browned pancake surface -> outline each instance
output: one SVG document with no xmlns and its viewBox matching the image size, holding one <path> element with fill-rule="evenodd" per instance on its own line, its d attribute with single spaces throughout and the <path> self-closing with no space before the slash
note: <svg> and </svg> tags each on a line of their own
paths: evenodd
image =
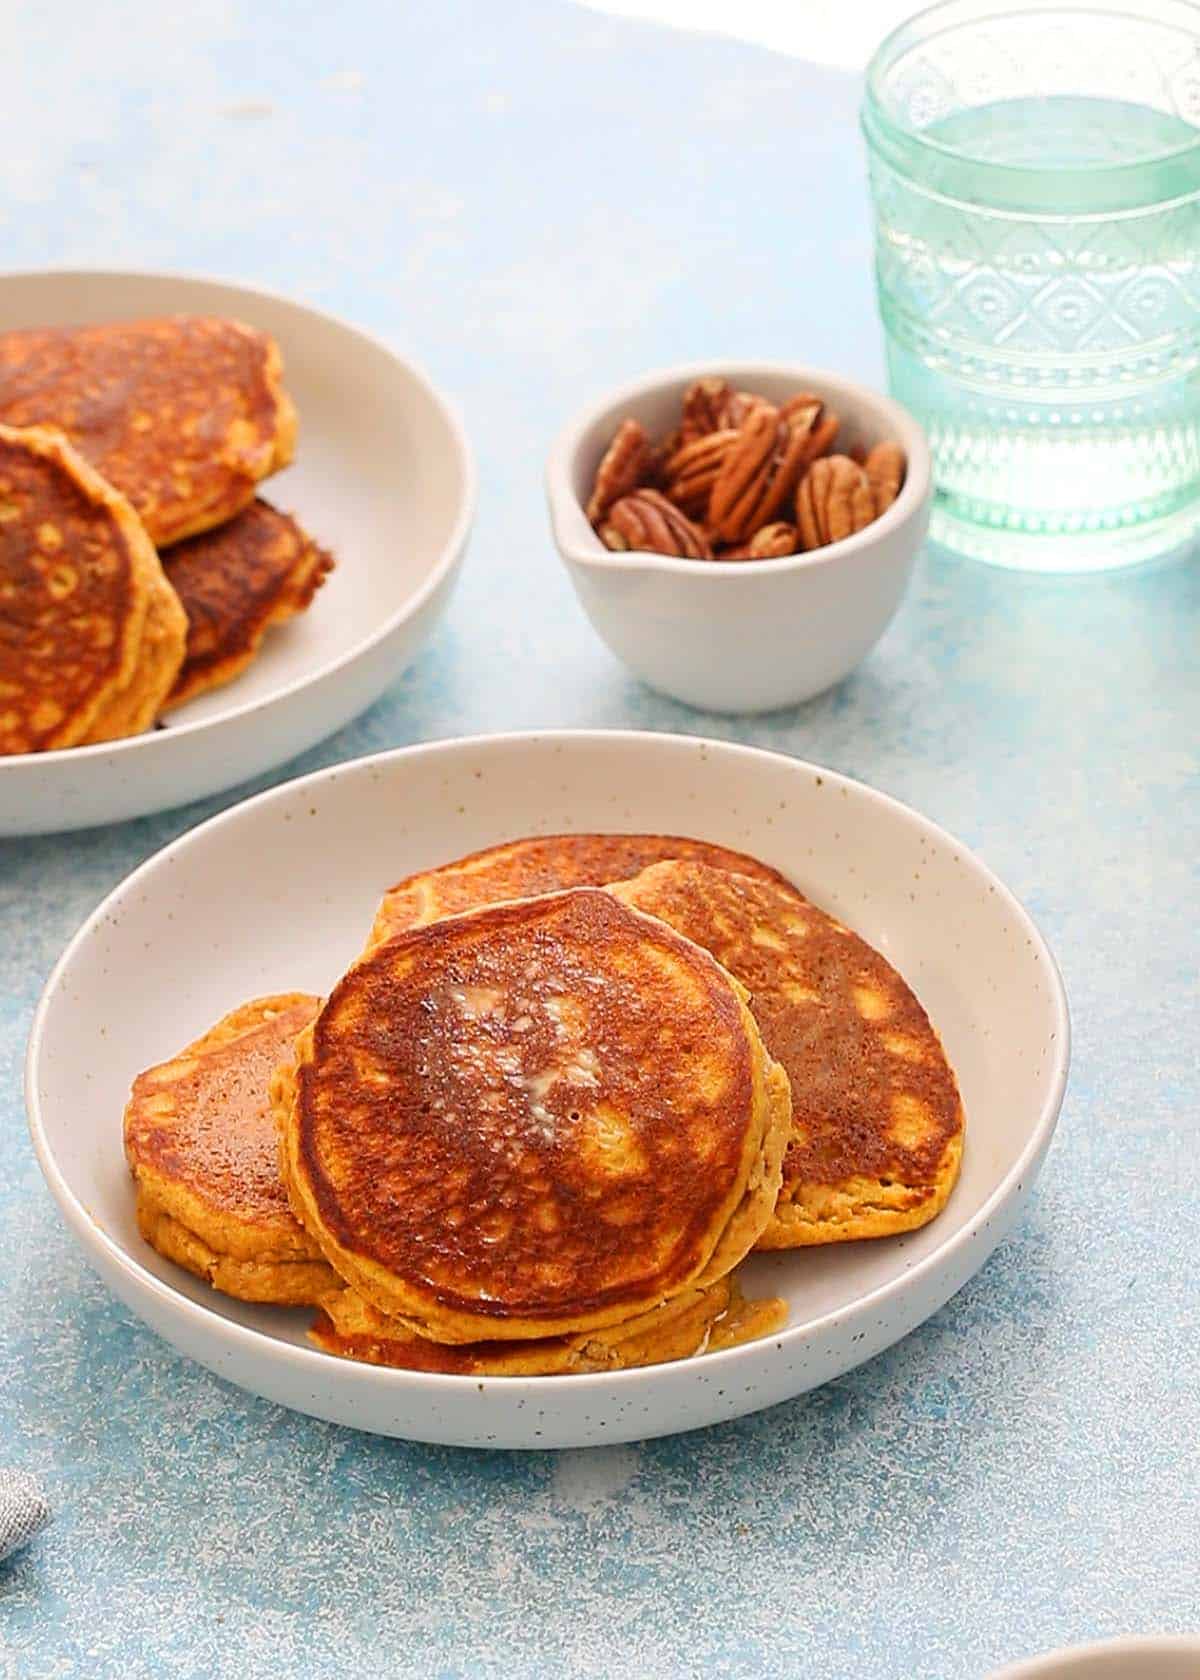
<svg viewBox="0 0 1200 1680">
<path fill-rule="evenodd" d="M 740 852 L 689 837 L 660 835 L 583 833 L 528 837 L 483 850 L 436 869 L 406 878 L 386 892 L 371 934 L 372 943 L 447 916 L 491 904 L 582 886 L 599 886 L 633 876 L 651 864 L 670 858 L 686 859 L 764 879 L 783 881 L 775 870 Z"/>
<path fill-rule="evenodd" d="M 167 704 L 175 705 L 233 678 L 252 661 L 267 629 L 305 610 L 333 563 L 331 556 L 316 544 L 292 517 L 258 499 L 226 524 L 177 544 L 164 557 L 164 568 L 186 611 L 188 622 L 185 661 Z"/>
<path fill-rule="evenodd" d="M 82 462 L 78 472 L 61 440 L 35 430 L 24 434 L 0 427 L 0 753 L 20 753 L 73 745 L 83 738 L 94 715 L 128 677 L 140 638 L 148 598 L 147 565 L 157 565 L 131 511 L 116 509 Z"/>
<path fill-rule="evenodd" d="M 268 1097 L 273 1070 L 289 1054 L 296 1035 L 311 1022 L 321 1000 L 305 994 L 284 994 L 241 1006 L 174 1058 L 144 1072 L 135 1080 L 125 1118 L 126 1156 L 137 1181 L 156 1203 L 220 1252 L 246 1258 L 283 1258 L 317 1251 L 293 1217 L 280 1176 L 278 1138 Z"/>
<path fill-rule="evenodd" d="M 700 1272 L 744 1191 L 749 1155 L 761 1138 L 753 1047 L 737 992 L 706 955 L 662 925 L 631 913 L 606 893 L 583 890 L 498 906 L 418 930 L 377 947 L 339 983 L 313 1027 L 309 1060 L 302 1040 L 290 1146 L 329 1237 L 441 1312 L 552 1324 L 656 1301 Z M 354 1281 L 325 1241 L 326 1256 Z"/>
<path fill-rule="evenodd" d="M 0 334 L 0 421 L 19 426 L 50 423 L 65 432 L 83 455 L 131 502 L 159 547 L 228 519 L 252 499 L 255 483 L 290 459 L 295 431 L 295 414 L 282 390 L 279 352 L 269 336 L 236 322 L 211 317 L 185 315 L 90 326 L 20 330 Z"/>
<path fill-rule="evenodd" d="M 759 1246 L 788 1246 L 781 1220 L 790 1202 L 809 1198 L 813 1215 L 791 1231 L 791 1241 L 826 1241 L 902 1229 L 937 1211 L 952 1184 L 964 1119 L 954 1074 L 922 1006 L 894 968 L 866 942 L 810 903 L 792 887 L 689 864 L 664 864 L 615 889 L 625 900 L 658 917 L 708 950 L 747 987 L 765 1045 L 790 1076 L 793 1107 L 792 1138 L 785 1157 L 779 1216 Z"/>
</svg>

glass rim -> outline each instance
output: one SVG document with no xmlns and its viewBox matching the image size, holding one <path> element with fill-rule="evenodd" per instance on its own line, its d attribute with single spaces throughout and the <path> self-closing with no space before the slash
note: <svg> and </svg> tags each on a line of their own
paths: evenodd
<svg viewBox="0 0 1200 1680">
<path fill-rule="evenodd" d="M 862 118 L 869 140 L 877 127 L 882 137 L 920 154 L 936 156 L 953 165 L 968 166 L 975 174 L 1001 181 L 1043 177 L 1049 173 L 1097 181 L 1129 182 L 1167 165 L 1194 158 L 1200 171 L 1200 127 L 1195 128 L 1193 138 L 1123 162 L 1056 165 L 1052 172 L 1034 165 L 1008 163 L 984 158 L 970 150 L 930 136 L 927 132 L 889 111 L 883 91 L 882 78 L 896 61 L 900 47 L 919 44 L 930 24 L 944 19 L 947 27 L 982 23 L 1021 15 L 1053 12 L 1128 18 L 1131 23 L 1170 23 L 1194 32 L 1200 53 L 1200 4 L 1195 0 L 1137 0 L 1136 7 L 1126 0 L 1028 0 L 934 0 L 890 31 L 874 50 L 866 68 Z M 1161 202 L 1163 195 L 1159 192 L 1147 192 L 1146 204 Z"/>
</svg>

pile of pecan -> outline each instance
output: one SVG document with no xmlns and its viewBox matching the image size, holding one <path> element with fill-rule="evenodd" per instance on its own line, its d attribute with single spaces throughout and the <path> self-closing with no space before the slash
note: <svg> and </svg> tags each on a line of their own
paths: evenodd
<svg viewBox="0 0 1200 1680">
<path fill-rule="evenodd" d="M 685 392 L 679 427 L 656 445 L 636 419 L 623 420 L 600 463 L 586 515 L 609 550 L 650 552 L 708 560 L 740 561 L 780 557 L 821 547 L 861 531 L 897 499 L 907 464 L 899 444 L 884 441 L 865 453 L 829 454 L 839 430 L 839 420 L 817 396 L 800 392 L 778 406 L 749 392 L 734 390 L 723 378 L 704 378 Z"/>
</svg>

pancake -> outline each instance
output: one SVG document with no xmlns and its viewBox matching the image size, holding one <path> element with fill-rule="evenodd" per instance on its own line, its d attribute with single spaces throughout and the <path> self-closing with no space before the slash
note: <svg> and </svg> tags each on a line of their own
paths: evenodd
<svg viewBox="0 0 1200 1680">
<path fill-rule="evenodd" d="M 235 1010 L 176 1057 L 137 1076 L 123 1119 L 126 1155 L 138 1189 L 138 1229 L 159 1253 L 203 1277 L 223 1292 L 250 1300 L 291 1304 L 315 1302 L 337 1284 L 317 1246 L 292 1215 L 279 1174 L 278 1140 L 268 1096 L 272 1070 L 289 1051 L 296 1034 L 311 1022 L 321 1000 L 303 993 L 264 997 Z"/>
<path fill-rule="evenodd" d="M 727 1276 L 704 1288 L 692 1287 L 663 1303 L 616 1326 L 563 1336 L 507 1341 L 496 1340 L 446 1345 L 407 1332 L 394 1320 L 379 1312 L 351 1288 L 338 1291 L 325 1298 L 309 1336 L 322 1350 L 369 1363 L 440 1373 L 479 1376 L 545 1375 L 622 1369 L 677 1360 L 704 1350 L 717 1320 L 728 1311 L 732 1283 Z"/>
<path fill-rule="evenodd" d="M 239 1258 L 216 1251 L 144 1193 L 138 1193 L 135 1213 L 140 1234 L 160 1255 L 201 1278 L 222 1293 L 247 1301 L 284 1306 L 309 1306 L 327 1294 L 334 1276 L 322 1259 L 270 1261 Z"/>
<path fill-rule="evenodd" d="M 50 424 L 62 430 L 85 458 L 132 502 L 154 544 L 161 547 L 226 521 L 252 500 L 256 483 L 289 462 L 295 448 L 296 412 L 282 387 L 282 360 L 272 338 L 238 322 L 209 317 L 181 315 L 88 326 L 0 332 L 0 422 L 15 426 Z"/>
<path fill-rule="evenodd" d="M 608 1371 L 664 1363 L 731 1346 L 779 1330 L 787 1319 L 786 1304 L 776 1297 L 745 1302 L 734 1273 L 704 1288 L 693 1287 L 652 1309 L 613 1327 L 552 1338 L 445 1345 L 412 1335 L 370 1305 L 352 1288 L 336 1291 L 324 1299 L 309 1336 L 324 1351 L 366 1362 L 439 1373 L 479 1376 L 540 1375 Z"/>
<path fill-rule="evenodd" d="M 767 1056 L 740 987 L 702 950 L 600 890 L 583 888 L 452 917 L 386 941 L 349 970 L 272 1082 L 284 1170 L 294 1210 L 336 1271 L 377 1309 L 432 1340 L 455 1343 L 554 1336 L 613 1326 L 727 1274 L 752 1246 L 772 1215 L 790 1114 L 786 1077 Z"/>
<path fill-rule="evenodd" d="M 237 677 L 254 659 L 267 629 L 305 610 L 333 563 L 331 556 L 317 545 L 291 517 L 259 499 L 222 527 L 193 537 L 171 548 L 164 557 L 165 572 L 181 601 L 188 621 L 185 660 L 166 703 L 170 708 Z"/>
<path fill-rule="evenodd" d="M 180 670 L 185 648 L 187 621 L 183 606 L 159 565 L 153 580 L 135 667 L 128 683 L 102 705 L 83 738 L 85 745 L 130 736 L 146 731 L 158 716 Z"/>
<path fill-rule="evenodd" d="M 582 886 L 599 886 L 632 877 L 651 864 L 670 858 L 687 859 L 760 878 L 784 882 L 778 873 L 745 854 L 702 841 L 679 836 L 583 833 L 528 837 L 483 850 L 440 867 L 406 878 L 386 892 L 372 928 L 369 945 L 447 916 L 489 905 Z"/>
<path fill-rule="evenodd" d="M 779 1200 L 774 1216 L 757 1243 L 758 1248 L 787 1248 L 893 1234 L 921 1226 L 942 1210 L 959 1172 L 964 1119 L 955 1077 L 922 1006 L 896 971 L 862 939 L 808 902 L 794 888 L 685 863 L 663 863 L 610 890 L 618 897 L 665 922 L 708 950 L 746 987 L 768 1051 L 787 1070 L 792 1090 L 793 1119 Z"/>
<path fill-rule="evenodd" d="M 69 747 L 81 743 L 138 676 L 149 607 L 166 588 L 157 555 L 133 508 L 58 434 L 46 428 L 16 429 L 0 425 L 0 752 L 11 754 Z"/>
</svg>

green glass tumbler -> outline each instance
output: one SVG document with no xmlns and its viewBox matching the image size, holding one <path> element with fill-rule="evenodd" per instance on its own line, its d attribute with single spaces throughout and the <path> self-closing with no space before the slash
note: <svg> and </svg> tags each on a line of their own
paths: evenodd
<svg viewBox="0 0 1200 1680">
<path fill-rule="evenodd" d="M 886 38 L 869 66 L 862 116 L 875 212 L 877 283 L 892 393 L 923 421 L 933 448 L 937 492 L 932 534 L 953 549 L 1002 565 L 1050 571 L 1091 571 L 1140 561 L 1180 546 L 1200 527 L 1200 6 L 1178 0 L 943 0 Z"/>
</svg>

